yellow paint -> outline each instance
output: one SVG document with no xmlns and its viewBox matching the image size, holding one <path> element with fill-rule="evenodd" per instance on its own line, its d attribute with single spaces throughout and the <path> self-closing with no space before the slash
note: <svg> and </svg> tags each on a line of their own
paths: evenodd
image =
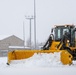
<svg viewBox="0 0 76 75">
<path fill-rule="evenodd" d="M 61 58 L 60 58 L 62 63 L 65 65 L 70 64 L 68 65 L 72 64 L 72 60 L 73 58 L 71 54 L 65 50 L 64 49 L 61 53 Z"/>
<path fill-rule="evenodd" d="M 59 52 L 59 50 L 55 51 L 57 50 L 14 50 L 16 51 L 12 51 L 8 53 L 8 63 L 12 62 L 10 61 L 12 60 L 16 60 L 25 59 L 30 57 L 34 55 L 34 53 L 50 53 Z"/>
</svg>

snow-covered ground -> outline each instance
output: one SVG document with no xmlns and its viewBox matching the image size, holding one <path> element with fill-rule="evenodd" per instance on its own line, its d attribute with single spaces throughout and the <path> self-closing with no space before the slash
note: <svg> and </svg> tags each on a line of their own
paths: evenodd
<svg viewBox="0 0 76 75">
<path fill-rule="evenodd" d="M 76 75 L 76 62 L 74 61 L 73 60 L 73 64 L 69 66 L 70 65 L 63 65 L 60 61 L 60 53 L 56 53 L 52 54 L 53 53 L 47 54 L 48 53 L 42 54 L 44 53 L 36 54 L 36 52 L 33 56 L 27 59 L 19 60 L 12 61 L 10 65 L 5 64 L 7 63 L 7 57 L 1 57 L 0 60 L 0 75 Z"/>
</svg>

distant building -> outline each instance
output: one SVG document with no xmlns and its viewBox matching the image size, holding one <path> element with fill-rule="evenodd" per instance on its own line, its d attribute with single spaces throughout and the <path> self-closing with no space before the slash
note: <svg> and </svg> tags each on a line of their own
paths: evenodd
<svg viewBox="0 0 76 75">
<path fill-rule="evenodd" d="M 15 35 L 11 35 L 13 36 L 10 36 L 1 40 L 0 41 L 0 56 L 6 56 L 8 51 L 9 50 L 10 50 L 9 46 L 19 46 L 17 47 L 22 46 L 24 46 L 24 41 L 16 36 Z"/>
</svg>

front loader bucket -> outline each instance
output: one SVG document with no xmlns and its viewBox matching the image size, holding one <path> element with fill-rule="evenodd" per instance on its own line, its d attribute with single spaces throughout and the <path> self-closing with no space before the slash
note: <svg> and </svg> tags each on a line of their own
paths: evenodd
<svg viewBox="0 0 76 75">
<path fill-rule="evenodd" d="M 9 65 L 10 64 L 12 60 L 17 60 L 26 59 L 31 57 L 35 54 L 33 53 L 49 53 L 60 52 L 60 60 L 64 65 L 68 64 L 72 64 L 72 55 L 65 50 L 17 50 L 9 52 L 8 53 L 8 60 L 7 64 Z"/>
</svg>

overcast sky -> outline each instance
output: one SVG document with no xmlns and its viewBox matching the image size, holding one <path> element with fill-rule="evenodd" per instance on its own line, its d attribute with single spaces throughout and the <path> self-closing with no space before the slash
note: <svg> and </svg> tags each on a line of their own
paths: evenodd
<svg viewBox="0 0 76 75">
<path fill-rule="evenodd" d="M 37 41 L 41 42 L 45 42 L 47 39 L 51 31 L 51 29 L 54 25 L 67 24 L 76 24 L 76 0 L 36 0 L 36 19 L 37 35 L 36 33 L 37 37 Z M 29 20 L 25 19 L 25 15 L 27 16 L 31 16 L 35 14 L 33 14 L 34 12 L 34 8 L 33 10 L 34 4 L 34 0 L 0 0 L 0 35 L 15 35 L 21 38 L 23 38 L 23 22 L 24 20 L 25 30 L 25 39 L 26 41 L 29 37 Z M 34 39 L 34 30 L 33 19 L 32 22 L 32 42 Z"/>
</svg>

